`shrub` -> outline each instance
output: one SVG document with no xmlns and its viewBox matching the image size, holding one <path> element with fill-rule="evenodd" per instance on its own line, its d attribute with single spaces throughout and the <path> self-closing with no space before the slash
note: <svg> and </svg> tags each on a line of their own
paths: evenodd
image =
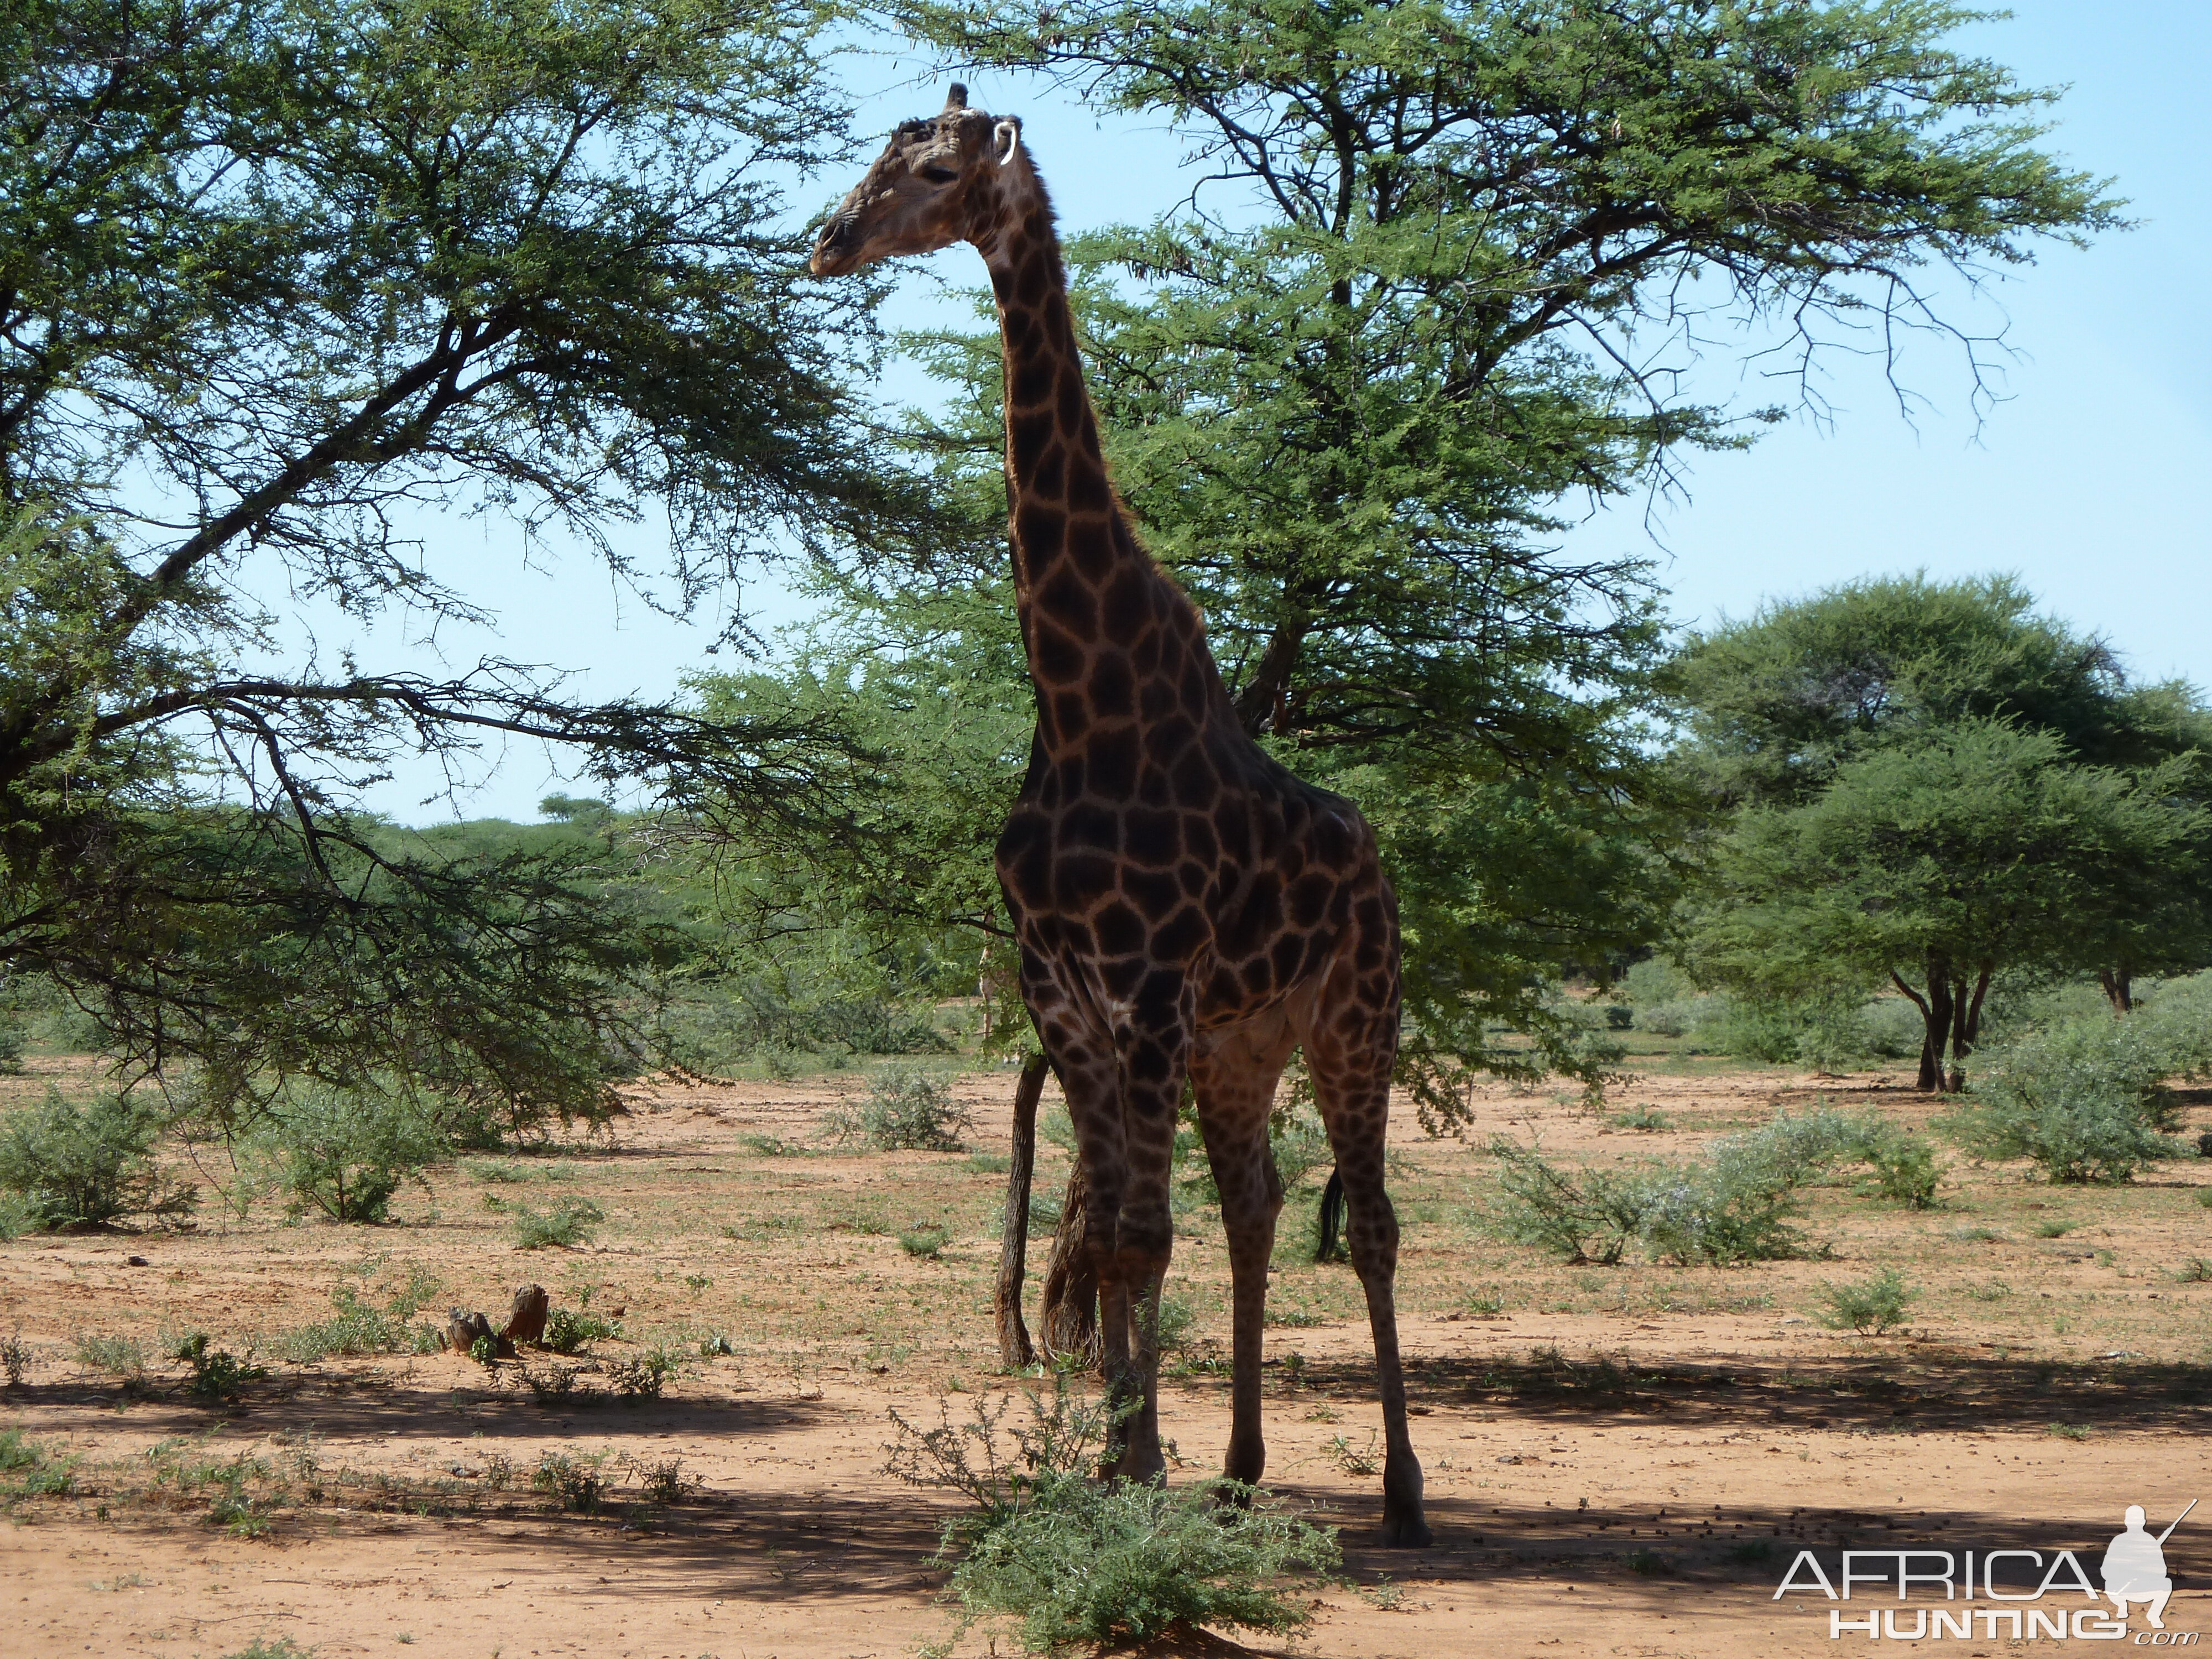
<svg viewBox="0 0 2212 1659">
<path fill-rule="evenodd" d="M 830 1139 L 841 1145 L 857 1143 L 875 1151 L 912 1150 L 954 1152 L 962 1149 L 961 1137 L 973 1127 L 969 1109 L 956 1102 L 944 1082 L 916 1070 L 890 1069 L 878 1074 L 872 1081 L 870 1097 L 855 1110 L 840 1110 L 826 1115 L 823 1126 Z"/>
<path fill-rule="evenodd" d="M 404 1181 L 448 1150 L 430 1113 L 410 1095 L 368 1083 L 344 1089 L 317 1082 L 295 1082 L 273 1100 L 261 1139 L 278 1151 L 288 1189 L 336 1221 L 369 1224 L 385 1219 L 390 1201 Z"/>
<path fill-rule="evenodd" d="M 1639 1237 L 1652 1203 L 1650 1176 L 1639 1171 L 1620 1173 L 1593 1170 L 1569 1175 L 1534 1152 L 1498 1136 L 1492 1140 L 1489 1150 L 1502 1161 L 1500 1183 L 1505 1200 L 1498 1218 L 1499 1231 L 1512 1242 L 1534 1245 L 1574 1263 L 1616 1264 Z"/>
<path fill-rule="evenodd" d="M 26 1033 L 22 1026 L 11 1018 L 0 1013 L 0 1074 L 19 1073 L 24 1069 L 21 1063 L 26 1042 Z"/>
<path fill-rule="evenodd" d="M 197 1202 L 197 1188 L 172 1179 L 157 1166 L 153 1150 L 162 1127 L 162 1114 L 142 1098 L 104 1092 L 82 1108 L 68 1102 L 51 1085 L 40 1105 L 17 1114 L 0 1133 L 0 1188 L 19 1195 L 30 1224 L 50 1230 L 74 1224 L 105 1224 L 138 1214 L 168 1220 L 188 1213 Z"/>
<path fill-rule="evenodd" d="M 193 1372 L 185 1391 L 194 1401 L 209 1404 L 235 1400 L 243 1383 L 267 1378 L 266 1368 L 240 1360 L 225 1350 L 210 1349 L 209 1336 L 197 1332 L 179 1341 L 173 1356 L 188 1364 Z"/>
<path fill-rule="evenodd" d="M 1871 1126 L 1861 1142 L 1861 1154 L 1872 1167 L 1874 1188 L 1882 1196 L 1917 1210 L 1932 1206 L 1942 1176 L 1934 1146 L 1926 1137 L 1901 1131 L 1887 1125 Z"/>
<path fill-rule="evenodd" d="M 429 1325 L 410 1322 L 414 1313 L 435 1291 L 436 1281 L 418 1267 L 411 1275 L 407 1287 L 393 1296 L 387 1309 L 380 1310 L 363 1301 L 350 1285 L 340 1285 L 331 1292 L 336 1311 L 332 1318 L 302 1327 L 278 1339 L 278 1356 L 295 1363 L 312 1363 L 333 1354 L 350 1357 L 395 1352 L 429 1352 L 436 1350 L 437 1335 Z"/>
<path fill-rule="evenodd" d="M 923 1224 L 898 1234 L 898 1243 L 908 1255 L 921 1259 L 936 1260 L 952 1237 L 949 1229 L 937 1224 Z"/>
<path fill-rule="evenodd" d="M 596 1514 L 601 1507 L 607 1490 L 595 1458 L 572 1458 L 565 1454 L 545 1454 L 532 1476 L 532 1486 L 536 1491 L 557 1497 L 564 1510 L 583 1514 Z"/>
<path fill-rule="evenodd" d="M 81 1364 L 131 1381 L 143 1377 L 148 1357 L 143 1344 L 135 1337 L 95 1335 L 78 1338 L 76 1355 Z"/>
<path fill-rule="evenodd" d="M 3 1375 L 6 1386 L 11 1388 L 21 1387 L 27 1378 L 34 1363 L 34 1352 L 24 1343 L 19 1333 L 0 1342 L 0 1375 Z"/>
<path fill-rule="evenodd" d="M 550 1310 L 540 1346 L 550 1351 L 568 1355 L 579 1354 L 596 1340 L 618 1339 L 622 1334 L 619 1322 L 585 1311 L 559 1308 Z"/>
<path fill-rule="evenodd" d="M 2147 1164 L 2181 1155 L 2182 1147 L 2164 1133 L 2174 1125 L 2177 1104 L 2164 1083 L 2180 1059 L 2167 1033 L 2148 1021 L 2102 1015 L 2080 1018 L 2032 1030 L 1979 1055 L 1970 1101 L 1943 1123 L 1964 1149 L 1979 1158 L 2028 1158 L 2054 1183 L 2121 1184 Z"/>
<path fill-rule="evenodd" d="M 51 1448 L 26 1438 L 20 1429 L 0 1431 L 0 1498 L 11 1499 L 25 1497 L 67 1495 L 70 1488 L 74 1460 L 57 1455 Z"/>
<path fill-rule="evenodd" d="M 552 1246 L 572 1247 L 590 1242 L 596 1227 L 606 1219 L 599 1206 L 586 1199 L 565 1199 L 550 1212 L 542 1214 L 526 1206 L 516 1216 L 513 1235 L 518 1248 L 533 1249 Z"/>
<path fill-rule="evenodd" d="M 661 1398 L 667 1379 L 677 1371 L 678 1363 L 662 1348 L 656 1347 L 633 1359 L 617 1363 L 605 1368 L 609 1382 L 624 1403 L 630 1406 Z"/>
<path fill-rule="evenodd" d="M 1866 1335 L 1879 1336 L 1901 1324 L 1910 1304 L 1919 1297 L 1893 1267 L 1859 1284 L 1830 1285 L 1822 1289 L 1826 1309 L 1820 1317 L 1821 1323 L 1832 1329 L 1850 1328 Z"/>
<path fill-rule="evenodd" d="M 1017 1621 L 1021 1642 L 1032 1652 L 1052 1652 L 1079 1642 L 1107 1646 L 1142 1642 L 1177 1624 L 1286 1632 L 1308 1622 L 1310 1604 L 1286 1583 L 1296 1575 L 1334 1572 L 1341 1564 L 1335 1535 L 1227 1481 L 1211 1481 L 1172 1492 L 1150 1483 L 1124 1482 L 1104 1486 L 1065 1477 L 1041 1483 L 1030 1499 L 1003 1522 L 939 1557 L 957 1556 L 949 1586 L 969 1622 L 983 1618 Z"/>
<path fill-rule="evenodd" d="M 1065 1374 L 1055 1374 L 1052 1401 L 1026 1394 L 1028 1420 L 1001 1433 L 1012 1401 L 977 1402 L 972 1421 L 956 1425 L 940 1405 L 940 1426 L 920 1431 L 893 1413 L 899 1432 L 887 1469 L 908 1483 L 959 1491 L 975 1510 L 947 1523 L 939 1559 L 952 1568 L 949 1590 L 961 1602 L 963 1630 L 980 1620 L 1011 1622 L 1031 1652 L 1049 1652 L 1079 1642 L 1106 1645 L 1143 1641 L 1178 1623 L 1285 1632 L 1305 1623 L 1310 1604 L 1286 1583 L 1296 1573 L 1334 1573 L 1341 1563 L 1335 1537 L 1246 1489 L 1214 1480 L 1173 1492 L 1149 1483 L 1097 1484 L 1089 1479 L 1110 1419 L 1103 1402 L 1075 1395 Z"/>
<path fill-rule="evenodd" d="M 1784 1256 L 1797 1253 L 1803 1242 L 1787 1222 L 1799 1212 L 1798 1189 L 1839 1161 L 1863 1155 L 1875 1121 L 1850 1119 L 1826 1109 L 1799 1116 L 1781 1115 L 1762 1128 L 1722 1138 L 1699 1159 L 1680 1163 L 1650 1162 L 1623 1170 L 1565 1171 L 1518 1144 L 1497 1137 L 1489 1148 L 1503 1164 L 1500 1182 L 1505 1199 L 1497 1218 L 1500 1231 L 1515 1242 L 1537 1245 L 1571 1261 L 1614 1266 L 1634 1247 L 1653 1259 L 1720 1264 Z"/>
</svg>

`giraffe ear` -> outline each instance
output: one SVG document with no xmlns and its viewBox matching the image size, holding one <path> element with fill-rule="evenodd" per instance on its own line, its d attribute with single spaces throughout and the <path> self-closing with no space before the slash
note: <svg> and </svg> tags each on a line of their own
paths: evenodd
<svg viewBox="0 0 2212 1659">
<path fill-rule="evenodd" d="M 1019 118 L 1008 118 L 1000 121 L 994 129 L 994 137 L 995 164 L 1002 167 L 1009 164 L 1020 143 L 1021 125 Z"/>
</svg>

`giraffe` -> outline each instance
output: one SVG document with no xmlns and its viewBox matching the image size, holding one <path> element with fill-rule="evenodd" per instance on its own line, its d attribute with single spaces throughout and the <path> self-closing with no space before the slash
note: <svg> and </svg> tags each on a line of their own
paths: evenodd
<svg viewBox="0 0 2212 1659">
<path fill-rule="evenodd" d="M 1349 1201 L 1348 1241 L 1370 1312 L 1386 1433 L 1383 1538 L 1393 1545 L 1427 1546 L 1421 1469 L 1411 1443 L 1393 1300 L 1399 1229 L 1384 1184 L 1383 1151 L 1401 999 L 1397 909 L 1369 827 L 1351 803 L 1304 783 L 1266 755 L 1243 730 L 1206 641 L 1200 612 L 1146 551 L 1109 482 L 1079 356 L 1053 212 L 1022 139 L 1021 122 L 972 110 L 957 82 L 939 116 L 905 122 L 821 229 L 809 265 L 817 277 L 846 275 L 880 259 L 971 242 L 987 263 L 1002 330 L 1010 534 L 1018 613 L 1039 711 L 1026 777 L 995 855 L 1018 945 L 1022 994 L 1065 1095 L 1089 1192 L 1087 1217 L 1109 1401 L 1122 1410 L 1103 1467 L 1120 1479 L 1163 1478 L 1158 1417 L 1158 1299 L 1172 1249 L 1168 1189 L 1174 1125 L 1188 1079 L 1218 1191 L 1233 1271 L 1233 1419 L 1224 1474 L 1250 1485 L 1264 1473 L 1261 1370 L 1267 1276 L 1283 1193 L 1268 1146 L 1267 1121 L 1283 1066 L 1301 1047 Z"/>
</svg>

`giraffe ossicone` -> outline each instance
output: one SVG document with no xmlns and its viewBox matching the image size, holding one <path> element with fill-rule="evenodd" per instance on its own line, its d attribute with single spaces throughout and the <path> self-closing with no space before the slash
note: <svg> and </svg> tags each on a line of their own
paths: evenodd
<svg viewBox="0 0 2212 1659">
<path fill-rule="evenodd" d="M 1410 1440 L 1393 1299 L 1399 1228 L 1384 1186 L 1383 1148 L 1401 1005 L 1395 897 L 1381 871 L 1372 832 L 1352 804 L 1302 781 L 1263 752 L 1240 725 L 1190 600 L 1145 551 L 1109 481 L 1081 367 L 1052 210 L 1015 120 L 974 111 L 957 82 L 939 116 L 905 122 L 819 232 L 810 269 L 825 277 L 968 241 L 987 262 L 1002 329 L 1011 539 L 1018 617 L 1039 709 L 1030 768 L 995 857 L 1019 947 L 1023 995 L 1064 1091 L 1088 1188 L 1087 1213 L 1109 1398 L 1129 1407 L 1109 1448 L 1109 1468 L 1123 1478 L 1159 1479 L 1157 1308 L 1172 1244 L 1168 1188 L 1175 1121 L 1188 1079 L 1220 1199 L 1234 1276 L 1233 1422 L 1224 1473 L 1255 1484 L 1264 1471 L 1261 1375 L 1267 1278 L 1282 1194 L 1267 1135 L 1276 1087 L 1291 1054 L 1301 1048 L 1349 1201 L 1348 1243 L 1368 1303 L 1385 1425 L 1384 1538 L 1394 1544 L 1427 1545 L 1421 1472 Z"/>
</svg>

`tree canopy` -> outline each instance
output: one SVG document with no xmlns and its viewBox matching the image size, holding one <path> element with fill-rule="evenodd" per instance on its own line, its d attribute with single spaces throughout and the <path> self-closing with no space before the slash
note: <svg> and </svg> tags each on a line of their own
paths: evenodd
<svg viewBox="0 0 2212 1659">
<path fill-rule="evenodd" d="M 432 514 L 478 514 L 580 543 L 657 603 L 682 607 L 752 557 L 892 535 L 917 509 L 902 479 L 871 464 L 851 419 L 850 368 L 866 343 L 867 293 L 803 286 L 777 184 L 836 146 L 841 114 L 814 67 L 815 11 L 775 0 L 683 0 L 675 6 L 356 0 L 337 9 L 284 0 L 44 0 L 0 15 L 0 50 L 14 67 L 0 104 L 0 592 L 9 625 L 0 673 L 0 966 L 47 973 L 100 1014 L 140 1067 L 194 1057 L 233 1077 L 304 1062 L 459 1069 L 498 1077 L 509 1095 L 578 1104 L 573 1073 L 599 1046 L 605 970 L 636 948 L 556 860 L 460 865 L 391 854 L 343 809 L 403 747 L 453 758 L 491 732 L 580 744 L 602 771 L 678 764 L 714 778 L 720 798 L 787 811 L 807 799 L 808 731 L 740 732 L 659 706 L 576 704 L 553 675 L 495 660 L 442 680 L 295 657 L 276 610 L 288 588 L 367 617 L 398 606 L 424 622 L 482 617 Z"/>
<path fill-rule="evenodd" d="M 2110 648 L 2035 613 L 2032 596 L 2005 577 L 1941 584 L 1917 577 L 1857 581 L 1688 640 L 1670 677 L 1686 708 L 1682 769 L 1734 815 L 1711 851 L 1711 884 L 1692 907 L 1689 960 L 1706 977 L 1756 995 L 1783 996 L 1892 981 L 1919 1006 L 1927 1024 L 1922 1085 L 1957 1087 L 1993 975 L 2096 973 L 2122 1011 L 2136 974 L 2194 969 L 2212 962 L 2212 716 L 2182 684 L 2130 685 Z"/>
<path fill-rule="evenodd" d="M 1376 821 L 1407 915 L 1407 1074 L 1431 1120 L 1449 1120 L 1471 1068 L 1589 1067 L 1540 991 L 1567 964 L 1616 962 L 1660 932 L 1673 891 L 1680 822 L 1644 722 L 1662 646 L 1649 571 L 1635 559 L 1565 559 L 1555 544 L 1573 503 L 1668 487 L 1686 449 L 1742 445 L 1777 409 L 1728 410 L 1688 396 L 1678 370 L 1722 324 L 1782 327 L 1799 371 L 1819 349 L 1921 325 L 1965 339 L 1936 306 L 1927 272 L 2024 260 L 2039 237 L 2078 240 L 2116 219 L 2099 186 L 2039 149 L 2035 92 L 1942 43 L 1968 13 L 1918 4 L 1607 5 L 1550 0 L 1332 7 L 1265 0 L 969 6 L 901 0 L 885 12 L 955 62 L 1042 70 L 1103 106 L 1165 117 L 1189 137 L 1203 180 L 1180 211 L 1071 240 L 1078 319 L 1115 478 L 1157 552 L 1194 591 L 1244 724 L 1303 773 L 1352 796 Z M 937 470 L 987 480 L 998 456 L 996 339 L 945 335 L 924 343 L 927 360 L 957 388 L 948 413 L 916 434 Z M 1500 1024 L 1537 1034 L 1534 1051 L 1496 1040 Z"/>
</svg>

